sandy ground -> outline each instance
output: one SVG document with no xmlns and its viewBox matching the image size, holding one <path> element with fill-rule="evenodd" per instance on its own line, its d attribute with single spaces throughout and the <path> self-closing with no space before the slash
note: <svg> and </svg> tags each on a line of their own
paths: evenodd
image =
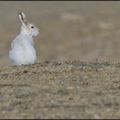
<svg viewBox="0 0 120 120">
<path fill-rule="evenodd" d="M 120 118 L 120 69 L 120 1 L 102 1 L 104 2 L 80 1 L 76 2 L 72 1 L 55 1 L 51 2 L 45 1 L 28 1 L 24 2 L 10 1 L 0 1 L 0 72 L 0 118 Z M 35 40 L 35 47 L 37 51 L 37 59 L 36 64 L 25 66 L 10 66 L 8 58 L 8 52 L 10 48 L 10 45 L 15 36 L 19 33 L 20 27 L 20 23 L 18 17 L 18 13 L 23 10 L 27 15 L 30 21 L 40 28 L 40 35 Z"/>
</svg>

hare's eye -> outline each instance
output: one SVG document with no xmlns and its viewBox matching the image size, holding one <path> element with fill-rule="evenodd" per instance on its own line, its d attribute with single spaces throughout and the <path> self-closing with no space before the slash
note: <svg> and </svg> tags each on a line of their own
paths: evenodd
<svg viewBox="0 0 120 120">
<path fill-rule="evenodd" d="M 31 26 L 31 28 L 34 28 L 34 26 Z"/>
</svg>

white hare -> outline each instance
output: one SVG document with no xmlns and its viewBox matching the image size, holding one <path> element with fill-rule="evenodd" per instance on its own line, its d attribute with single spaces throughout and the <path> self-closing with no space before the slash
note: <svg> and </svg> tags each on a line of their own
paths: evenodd
<svg viewBox="0 0 120 120">
<path fill-rule="evenodd" d="M 33 37 L 38 35 L 39 33 L 39 29 L 34 25 L 28 22 L 26 16 L 23 12 L 20 12 L 19 14 L 19 18 L 22 24 L 20 33 L 19 34 L 13 41 L 11 45 L 11 48 L 9 52 L 9 57 L 11 64 L 16 65 L 23 65 L 34 64 L 36 60 L 37 56 L 36 58 L 36 51 L 34 47 L 33 38 Z"/>
</svg>

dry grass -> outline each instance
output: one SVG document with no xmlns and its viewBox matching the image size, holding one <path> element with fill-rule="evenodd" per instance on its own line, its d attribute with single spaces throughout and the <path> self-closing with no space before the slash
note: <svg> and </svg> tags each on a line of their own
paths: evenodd
<svg viewBox="0 0 120 120">
<path fill-rule="evenodd" d="M 17 67 L 16 66 L 10 67 L 3 67 L 0 71 L 0 118 L 59 118 L 115 118 L 120 118 L 120 91 L 119 93 L 120 87 L 120 64 L 114 64 L 95 62 L 97 63 L 89 63 L 77 61 L 55 62 L 49 62 L 48 61 L 34 65 Z"/>
</svg>

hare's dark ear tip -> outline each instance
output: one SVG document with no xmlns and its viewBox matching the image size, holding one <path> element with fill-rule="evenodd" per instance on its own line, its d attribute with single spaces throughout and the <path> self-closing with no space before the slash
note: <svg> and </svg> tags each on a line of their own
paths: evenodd
<svg viewBox="0 0 120 120">
<path fill-rule="evenodd" d="M 19 12 L 19 16 L 20 15 L 23 13 Z"/>
<path fill-rule="evenodd" d="M 25 14 L 23 12 L 19 12 L 19 15 Z"/>
<path fill-rule="evenodd" d="M 22 12 L 19 12 L 19 14 L 22 14 Z"/>
</svg>

